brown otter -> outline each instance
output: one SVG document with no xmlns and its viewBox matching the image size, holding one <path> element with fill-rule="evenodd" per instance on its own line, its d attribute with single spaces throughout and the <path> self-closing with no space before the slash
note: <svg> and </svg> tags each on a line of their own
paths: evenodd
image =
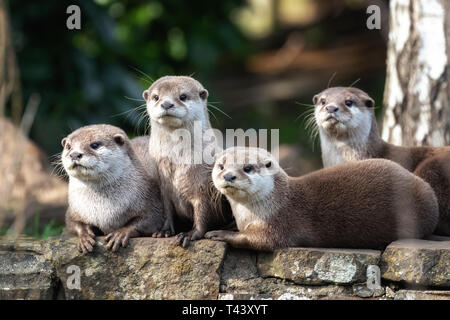
<svg viewBox="0 0 450 320">
<path fill-rule="evenodd" d="M 450 147 L 405 147 L 389 144 L 381 139 L 378 131 L 376 119 L 374 115 L 374 100 L 365 92 L 356 88 L 337 87 L 327 89 L 313 97 L 316 123 L 319 129 L 323 162 L 325 167 L 351 161 L 374 158 L 384 158 L 396 162 L 423 179 L 431 185 L 435 192 L 438 200 L 440 213 L 439 222 L 435 233 L 441 235 L 450 235 Z"/>
<path fill-rule="evenodd" d="M 93 250 L 95 231 L 99 230 L 98 234 L 106 234 L 107 248 L 116 251 L 120 245 L 126 246 L 129 238 L 150 235 L 161 228 L 164 220 L 159 188 L 156 180 L 151 178 L 140 160 L 144 161 L 147 150 L 141 147 L 142 140 L 138 139 L 130 141 L 124 131 L 119 128 L 109 125 L 90 125 L 78 129 L 62 140 L 62 163 L 69 177 L 69 205 L 66 215 L 66 224 L 68 231 L 77 235 L 79 239 L 78 248 L 80 252 L 86 253 Z"/>
<path fill-rule="evenodd" d="M 151 131 L 149 145 L 149 152 L 155 161 L 158 169 L 164 210 L 167 219 L 162 232 L 155 235 L 159 237 L 173 235 L 175 231 L 175 219 L 190 223 L 189 232 L 183 232 L 178 235 L 178 241 L 185 248 L 190 241 L 202 238 L 206 232 L 212 228 L 222 227 L 233 219 L 227 200 L 212 186 L 211 173 L 214 161 L 213 156 L 218 147 L 215 142 L 208 142 L 203 139 L 207 132 L 211 131 L 211 126 L 208 114 L 207 105 L 208 91 L 197 81 L 191 77 L 181 76 L 166 76 L 157 80 L 143 93 L 151 123 Z M 212 146 L 212 158 L 209 162 L 205 161 L 203 151 Z M 196 133 L 201 141 L 196 140 Z"/>
<path fill-rule="evenodd" d="M 289 177 L 283 170 L 272 155 L 263 149 L 251 148 L 230 148 L 218 156 L 212 175 L 214 184 L 229 200 L 235 217 L 239 232 L 219 230 L 206 233 L 205 238 L 225 241 L 236 247 L 270 251 L 278 248 L 298 246 L 316 247 L 367 248 L 380 248 L 397 239 L 404 238 L 420 238 L 431 234 L 436 226 L 438 215 L 438 204 L 433 191 L 427 183 L 392 161 L 381 159 L 374 159 L 340 165 L 320 170 L 298 178 Z"/>
</svg>

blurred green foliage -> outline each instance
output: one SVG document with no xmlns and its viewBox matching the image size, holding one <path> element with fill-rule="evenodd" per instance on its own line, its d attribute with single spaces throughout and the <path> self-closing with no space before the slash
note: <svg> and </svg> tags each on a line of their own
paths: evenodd
<svg viewBox="0 0 450 320">
<path fill-rule="evenodd" d="M 60 151 L 60 140 L 73 129 L 89 124 L 105 122 L 121 126 L 130 133 L 143 133 L 143 122 L 140 129 L 136 131 L 139 116 L 138 112 L 125 113 L 143 102 L 134 99 L 141 99 L 141 93 L 150 83 L 144 72 L 154 79 L 167 74 L 194 74 L 201 81 L 205 81 L 222 66 L 232 65 L 237 69 L 251 50 L 250 44 L 229 20 L 230 11 L 243 2 L 238 0 L 216 1 L 197 0 L 193 1 L 162 1 L 70 0 L 48 1 L 22 0 L 9 2 L 14 44 L 18 58 L 25 101 L 34 92 L 40 93 L 42 100 L 31 134 L 33 139 L 48 152 L 52 154 Z M 67 30 L 66 25 L 66 7 L 75 3 L 81 7 L 81 30 Z M 200 9 L 203 14 L 196 14 Z"/>
<path fill-rule="evenodd" d="M 64 228 L 64 224 L 59 223 L 53 219 L 46 223 L 42 223 L 40 219 L 40 215 L 38 211 L 34 216 L 32 220 L 28 222 L 23 233 L 25 235 L 45 240 L 50 237 L 57 236 L 61 234 Z M 0 236 L 3 236 L 13 232 L 8 226 L 0 226 Z"/>
<path fill-rule="evenodd" d="M 47 224 L 42 224 L 40 220 L 40 215 L 38 212 L 34 217 L 33 221 L 30 221 L 26 227 L 23 233 L 26 235 L 31 236 L 35 238 L 39 238 L 44 240 L 50 237 L 60 235 L 65 225 L 57 223 L 54 219 L 50 220 Z"/>
</svg>

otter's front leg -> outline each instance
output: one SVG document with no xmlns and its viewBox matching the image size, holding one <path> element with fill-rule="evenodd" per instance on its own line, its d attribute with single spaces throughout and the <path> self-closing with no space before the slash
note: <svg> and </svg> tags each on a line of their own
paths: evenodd
<svg viewBox="0 0 450 320">
<path fill-rule="evenodd" d="M 114 252 L 118 250 L 119 246 L 126 247 L 129 239 L 140 236 L 141 234 L 139 226 L 142 222 L 142 219 L 134 218 L 128 222 L 125 226 L 115 231 L 108 234 L 105 238 L 106 244 L 106 248 L 111 250 Z"/>
<path fill-rule="evenodd" d="M 255 250 L 270 251 L 274 250 L 274 245 L 268 242 L 267 239 L 264 240 L 257 235 L 256 233 L 247 231 L 242 232 L 238 232 L 223 230 L 215 230 L 207 232 L 204 236 L 207 240 L 208 239 L 219 241 L 224 241 L 228 243 L 232 246 L 236 248 L 249 249 Z"/>
<path fill-rule="evenodd" d="M 86 254 L 93 251 L 93 247 L 95 244 L 95 234 L 90 225 L 74 220 L 68 215 L 66 217 L 66 226 L 69 232 L 77 235 L 78 239 L 77 249 L 81 253 Z"/>
<path fill-rule="evenodd" d="M 165 221 L 163 226 L 161 230 L 152 234 L 153 239 L 154 238 L 161 238 L 165 237 L 166 238 L 175 235 L 174 220 L 174 209 L 172 204 L 169 198 L 163 196 L 163 210 L 165 217 Z"/>
<path fill-rule="evenodd" d="M 205 238 L 208 239 L 219 241 L 224 241 L 228 243 L 234 247 L 251 249 L 252 248 L 248 248 L 249 242 L 248 236 L 241 232 L 237 232 L 224 230 L 213 230 L 215 231 L 210 231 L 205 234 Z"/>
<path fill-rule="evenodd" d="M 208 216 L 210 213 L 209 207 L 205 205 L 206 201 L 197 200 L 193 202 L 194 216 L 194 221 L 192 230 L 188 232 L 181 233 L 177 236 L 177 240 L 178 244 L 185 248 L 189 246 L 190 241 L 194 241 L 203 238 L 208 229 Z"/>
</svg>

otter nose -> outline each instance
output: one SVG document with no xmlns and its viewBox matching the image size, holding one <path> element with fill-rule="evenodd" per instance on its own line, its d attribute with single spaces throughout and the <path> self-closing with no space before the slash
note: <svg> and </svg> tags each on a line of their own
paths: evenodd
<svg viewBox="0 0 450 320">
<path fill-rule="evenodd" d="M 167 101 L 166 101 L 162 103 L 161 106 L 163 109 L 167 110 L 173 108 L 174 104 Z"/>
<path fill-rule="evenodd" d="M 338 111 L 338 107 L 334 106 L 331 105 L 330 107 L 330 105 L 326 107 L 326 111 L 329 113 L 333 113 L 337 111 Z"/>
<path fill-rule="evenodd" d="M 70 158 L 73 160 L 78 160 L 82 158 L 83 154 L 78 152 L 73 152 L 70 154 Z"/>
<path fill-rule="evenodd" d="M 231 174 L 226 174 L 222 177 L 227 181 L 230 182 L 234 182 L 236 180 L 236 176 Z"/>
</svg>

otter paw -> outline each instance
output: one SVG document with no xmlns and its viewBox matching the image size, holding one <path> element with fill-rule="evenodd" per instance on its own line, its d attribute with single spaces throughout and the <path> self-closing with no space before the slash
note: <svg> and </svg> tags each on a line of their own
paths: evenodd
<svg viewBox="0 0 450 320">
<path fill-rule="evenodd" d="M 203 238 L 204 234 L 204 232 L 197 230 L 191 230 L 191 231 L 178 234 L 176 238 L 176 242 L 181 246 L 185 248 L 188 247 L 191 241 L 199 240 L 199 239 Z"/>
<path fill-rule="evenodd" d="M 205 232 L 197 230 L 194 230 L 191 235 L 190 241 L 191 239 L 191 241 L 198 240 L 204 237 Z"/>
<path fill-rule="evenodd" d="M 224 232 L 221 230 L 213 230 L 215 231 L 210 231 L 205 234 L 204 237 L 207 239 L 220 241 L 224 241 L 225 240 L 224 236 Z"/>
<path fill-rule="evenodd" d="M 78 243 L 77 247 L 79 252 L 85 254 L 86 254 L 93 251 L 93 247 L 95 244 L 95 239 L 90 234 L 86 234 L 78 237 Z"/>
<path fill-rule="evenodd" d="M 129 238 L 130 238 L 130 230 L 126 229 L 120 229 L 118 230 L 108 234 L 105 238 L 106 244 L 106 248 L 113 251 L 113 252 L 117 251 L 120 246 L 125 247 L 127 246 Z"/>
<path fill-rule="evenodd" d="M 153 233 L 152 236 L 154 238 L 166 238 L 170 237 L 174 235 L 170 230 L 161 230 L 161 231 Z"/>
<path fill-rule="evenodd" d="M 188 247 L 190 243 L 191 232 L 187 232 L 185 233 L 181 233 L 177 235 L 176 240 L 177 244 L 183 247 L 184 248 Z"/>
</svg>

